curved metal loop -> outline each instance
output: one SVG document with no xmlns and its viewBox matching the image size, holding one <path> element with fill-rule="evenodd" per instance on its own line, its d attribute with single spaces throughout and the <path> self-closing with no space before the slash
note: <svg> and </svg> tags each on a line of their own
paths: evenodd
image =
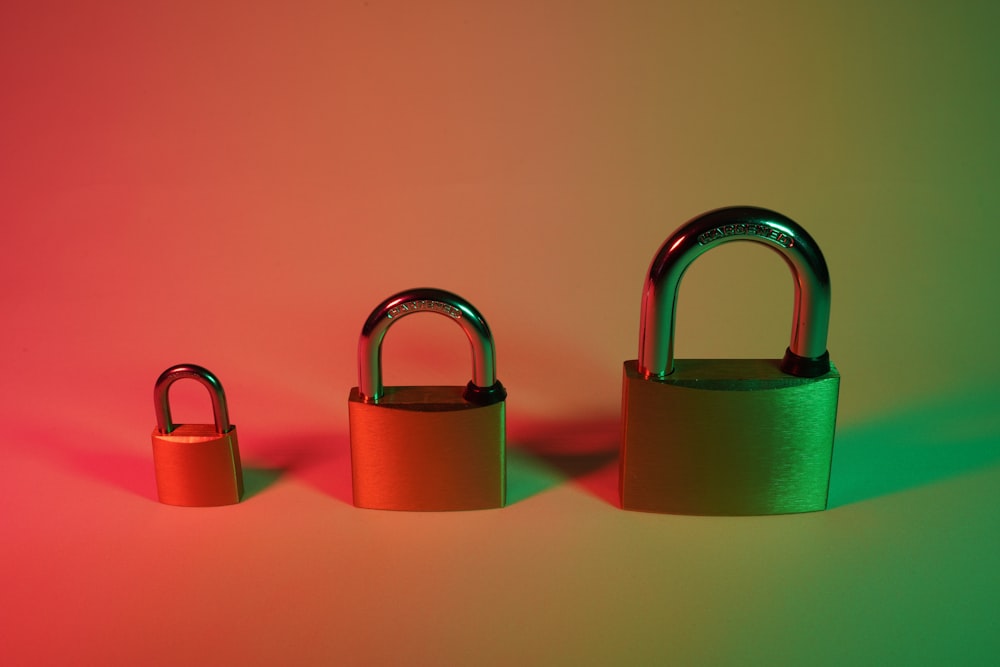
<svg viewBox="0 0 1000 667">
<path fill-rule="evenodd" d="M 156 415 L 157 427 L 160 433 L 167 434 L 173 431 L 176 426 L 172 423 L 168 392 L 170 387 L 175 381 L 186 378 L 195 379 L 207 388 L 211 396 L 215 428 L 217 433 L 224 434 L 232 429 L 229 419 L 226 399 L 221 383 L 215 375 L 203 367 L 193 364 L 179 364 L 169 368 L 162 373 L 157 380 L 154 387 L 154 407 Z"/>
<path fill-rule="evenodd" d="M 359 392 L 365 402 L 377 403 L 383 396 L 381 353 L 383 340 L 390 326 L 401 318 L 414 313 L 423 312 L 439 313 L 450 318 L 460 326 L 466 334 L 471 344 L 473 361 L 473 373 L 470 390 L 487 390 L 497 385 L 495 365 L 495 348 L 491 332 L 485 320 L 475 307 L 460 296 L 444 290 L 432 288 L 417 288 L 404 291 L 389 297 L 376 306 L 363 325 L 358 348 L 359 380 Z"/>
<path fill-rule="evenodd" d="M 638 371 L 648 378 L 662 378 L 673 372 L 674 328 L 679 285 L 683 274 L 694 260 L 712 248 L 731 241 L 744 240 L 759 242 L 773 249 L 781 255 L 790 268 L 795 282 L 795 303 L 790 344 L 782 364 L 782 371 L 792 375 L 813 377 L 829 371 L 827 344 L 831 298 L 830 278 L 825 260 L 817 244 L 805 230 L 789 218 L 770 210 L 753 207 L 731 207 L 714 210 L 688 221 L 667 238 L 652 260 L 644 287 L 641 315 Z"/>
</svg>

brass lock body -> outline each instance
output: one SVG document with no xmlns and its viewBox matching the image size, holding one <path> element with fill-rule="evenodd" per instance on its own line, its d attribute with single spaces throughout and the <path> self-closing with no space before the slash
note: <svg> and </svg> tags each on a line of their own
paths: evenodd
<svg viewBox="0 0 1000 667">
<path fill-rule="evenodd" d="M 826 263 L 816 243 L 798 224 L 777 213 L 760 208 L 741 207 L 715 210 L 688 222 L 667 239 L 654 258 L 644 286 L 639 359 L 625 362 L 623 374 L 623 440 L 620 455 L 620 495 L 623 509 L 694 515 L 763 515 L 823 510 L 827 506 L 840 380 L 826 350 L 830 305 L 830 282 Z M 674 322 L 680 278 L 693 260 L 714 246 L 737 239 L 764 243 L 782 255 L 795 277 L 795 305 L 791 341 L 783 359 L 673 359 Z"/>
<path fill-rule="evenodd" d="M 359 386 L 352 388 L 349 398 L 349 415 L 354 505 L 364 508 L 398 510 L 431 511 L 485 509 L 502 507 L 506 499 L 506 471 L 505 388 L 496 378 L 494 342 L 486 321 L 473 306 L 459 296 L 439 289 L 421 288 L 398 293 L 377 306 L 366 321 L 359 342 Z M 382 387 L 381 346 L 388 328 L 401 317 L 418 312 L 434 312 L 451 318 L 466 332 L 472 348 L 473 378 L 466 386 L 426 386 Z"/>
<path fill-rule="evenodd" d="M 154 465 L 159 501 L 165 504 L 184 506 L 218 506 L 238 503 L 243 495 L 243 479 L 235 425 L 230 424 L 224 391 L 217 377 L 205 368 L 192 364 L 184 364 L 170 367 L 159 376 L 154 388 L 154 405 L 158 426 L 152 431 L 152 445 Z M 212 400 L 214 424 L 173 424 L 168 397 L 170 385 L 182 378 L 196 379 L 207 388 Z"/>
</svg>

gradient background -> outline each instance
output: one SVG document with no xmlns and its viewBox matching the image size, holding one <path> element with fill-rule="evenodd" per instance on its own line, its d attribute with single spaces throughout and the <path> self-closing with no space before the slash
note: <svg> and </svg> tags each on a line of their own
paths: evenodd
<svg viewBox="0 0 1000 667">
<path fill-rule="evenodd" d="M 0 195 L 3 377 L 0 381 L 0 661 L 9 664 L 811 664 L 991 664 L 1000 649 L 1000 517 L 998 306 L 998 8 L 992 2 L 400 3 L 5 2 L 0 8 Z M 824 249 L 835 287 L 830 351 L 843 376 L 830 511 L 810 515 L 732 519 L 639 515 L 615 508 L 622 361 L 636 356 L 641 283 L 656 248 L 677 225 L 706 210 L 735 203 L 771 207 L 804 224 Z M 432 514 L 362 511 L 351 507 L 346 395 L 356 380 L 356 339 L 368 311 L 389 293 L 421 284 L 456 290 L 484 312 L 497 340 L 499 376 L 508 387 L 510 506 L 502 511 Z M 250 497 L 234 508 L 184 509 L 157 504 L 149 444 L 152 383 L 163 368 L 182 361 L 203 364 L 221 376 L 238 429 Z M 788 341 L 793 285 L 777 256 L 750 243 L 728 245 L 700 258 L 685 278 L 679 310 L 677 356 L 779 357 Z M 442 317 L 418 317 L 395 327 L 384 348 L 387 384 L 464 384 L 470 373 L 462 332 Z M 179 383 L 172 393 L 177 421 L 207 421 L 209 403 L 196 383 Z"/>
</svg>

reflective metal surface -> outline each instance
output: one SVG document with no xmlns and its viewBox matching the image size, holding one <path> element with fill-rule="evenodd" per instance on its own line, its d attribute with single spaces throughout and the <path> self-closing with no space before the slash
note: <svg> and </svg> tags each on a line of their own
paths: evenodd
<svg viewBox="0 0 1000 667">
<path fill-rule="evenodd" d="M 652 260 L 644 286 L 641 315 L 638 371 L 646 378 L 664 378 L 673 371 L 674 326 L 679 285 L 684 273 L 693 261 L 712 248 L 727 242 L 741 240 L 762 243 L 779 253 L 791 269 L 795 282 L 795 304 L 789 352 L 805 360 L 821 359 L 826 354 L 830 307 L 830 279 L 825 260 L 813 238 L 794 221 L 774 211 L 751 207 L 733 207 L 718 209 L 697 217 L 683 225 L 666 240 Z"/>
<path fill-rule="evenodd" d="M 180 424 L 169 434 L 163 434 L 154 429 L 152 436 L 153 456 L 158 498 L 163 504 L 194 507 L 218 506 L 239 503 L 244 490 L 236 427 L 224 434 L 217 434 L 214 426 L 205 424 Z"/>
<path fill-rule="evenodd" d="M 187 378 L 196 380 L 208 389 L 212 402 L 214 421 L 217 433 L 222 434 L 228 432 L 231 427 L 229 420 L 227 403 L 222 385 L 218 378 L 208 370 L 196 364 L 179 364 L 165 370 L 159 377 L 154 386 L 154 408 L 159 432 L 164 434 L 171 433 L 175 427 L 172 421 L 168 395 L 170 386 L 177 380 Z"/>
<path fill-rule="evenodd" d="M 473 365 L 472 384 L 480 388 L 490 388 L 497 384 L 495 365 L 495 350 L 491 333 L 485 319 L 472 305 L 460 296 L 444 290 L 432 288 L 418 288 L 401 292 L 386 299 L 373 310 L 363 326 L 358 346 L 359 384 L 360 395 L 365 402 L 378 403 L 383 394 L 381 366 L 381 348 L 384 337 L 393 323 L 405 316 L 419 312 L 432 312 L 447 316 L 459 325 L 467 335 L 472 349 Z"/>
<path fill-rule="evenodd" d="M 455 294 L 439 289 L 423 288 L 404 291 L 381 302 L 365 322 L 359 343 L 359 386 L 352 389 L 349 398 L 349 417 L 354 505 L 361 507 L 390 510 L 435 511 L 484 509 L 504 506 L 506 495 L 506 469 L 505 388 L 496 378 L 494 344 L 486 321 L 472 305 Z M 473 380 L 466 386 L 383 387 L 381 376 L 381 345 L 388 328 L 397 320 L 415 312 L 433 312 L 447 316 L 462 327 L 470 341 L 473 359 Z"/>
<path fill-rule="evenodd" d="M 830 362 L 826 347 L 830 312 L 830 277 L 821 251 L 805 230 L 783 215 L 761 208 L 738 207 L 715 210 L 686 222 L 665 241 L 651 263 L 643 293 L 639 359 L 624 364 L 619 490 L 624 509 L 699 515 L 759 515 L 823 510 L 827 503 L 839 392 L 840 376 Z M 737 359 L 673 360 L 674 324 L 679 285 L 688 266 L 703 253 L 720 244 L 738 240 L 761 242 L 779 253 L 790 268 L 795 282 L 795 305 L 790 345 L 782 360 Z"/>
<path fill-rule="evenodd" d="M 236 426 L 229 423 L 228 410 L 223 388 L 217 377 L 205 368 L 192 364 L 181 364 L 168 369 L 161 374 L 154 385 L 154 406 L 157 424 L 151 435 L 154 466 L 159 501 L 165 504 L 184 506 L 217 506 L 237 503 L 241 499 L 244 489 Z M 178 380 L 187 378 L 196 380 L 207 388 L 212 399 L 214 424 L 172 424 L 169 400 L 169 387 Z"/>
<path fill-rule="evenodd" d="M 695 515 L 761 515 L 825 510 L 829 486 L 840 377 L 835 368 L 819 378 L 799 378 L 782 373 L 778 360 L 739 359 L 719 360 L 678 359 L 674 373 L 661 380 L 649 380 L 639 372 L 636 361 L 625 362 L 623 384 L 623 441 L 620 457 L 620 495 L 623 509 Z"/>
<path fill-rule="evenodd" d="M 387 387 L 382 401 L 377 404 L 363 401 L 357 388 L 352 391 L 349 400 L 350 433 L 354 505 L 359 507 L 388 510 L 445 511 L 486 509 L 503 507 L 506 497 L 505 405 L 503 401 L 483 406 L 469 404 L 458 385 L 427 387 Z"/>
</svg>

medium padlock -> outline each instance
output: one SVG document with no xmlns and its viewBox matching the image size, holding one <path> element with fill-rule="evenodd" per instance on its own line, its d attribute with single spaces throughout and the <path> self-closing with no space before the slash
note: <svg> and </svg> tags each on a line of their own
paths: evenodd
<svg viewBox="0 0 1000 667">
<path fill-rule="evenodd" d="M 349 398 L 349 418 L 354 505 L 363 508 L 429 511 L 481 509 L 503 507 L 506 498 L 505 417 L 506 390 L 496 378 L 494 341 L 485 319 L 471 304 L 455 294 L 437 289 L 421 288 L 400 292 L 377 305 L 363 326 L 358 346 L 359 386 L 352 388 Z M 422 311 L 446 316 L 462 328 L 472 345 L 473 379 L 465 386 L 408 386 L 382 387 L 381 344 L 390 326 L 405 316 Z"/>
<path fill-rule="evenodd" d="M 166 504 L 184 506 L 216 506 L 239 503 L 243 493 L 243 479 L 235 425 L 230 424 L 224 390 L 218 378 L 205 368 L 192 364 L 180 364 L 167 369 L 158 378 L 154 387 L 154 403 L 157 425 L 152 434 L 153 457 L 159 500 Z M 171 385 L 181 378 L 195 379 L 207 388 L 211 397 L 215 424 L 172 424 L 168 392 Z"/>
<path fill-rule="evenodd" d="M 748 206 L 714 210 L 690 221 L 671 234 L 654 257 L 645 282 L 641 313 L 639 358 L 624 363 L 623 392 L 623 442 L 620 454 L 620 495 L 623 509 L 694 515 L 762 515 L 813 511 L 826 509 L 831 468 L 840 376 L 829 360 L 827 342 L 830 308 L 830 281 L 826 262 L 816 242 L 797 223 L 773 211 Z M 734 359 L 673 359 L 674 325 L 679 284 L 686 269 L 701 254 L 723 243 L 740 240 L 757 241 L 777 251 L 791 269 L 795 283 L 795 305 L 790 344 L 782 360 Z"/>
</svg>

